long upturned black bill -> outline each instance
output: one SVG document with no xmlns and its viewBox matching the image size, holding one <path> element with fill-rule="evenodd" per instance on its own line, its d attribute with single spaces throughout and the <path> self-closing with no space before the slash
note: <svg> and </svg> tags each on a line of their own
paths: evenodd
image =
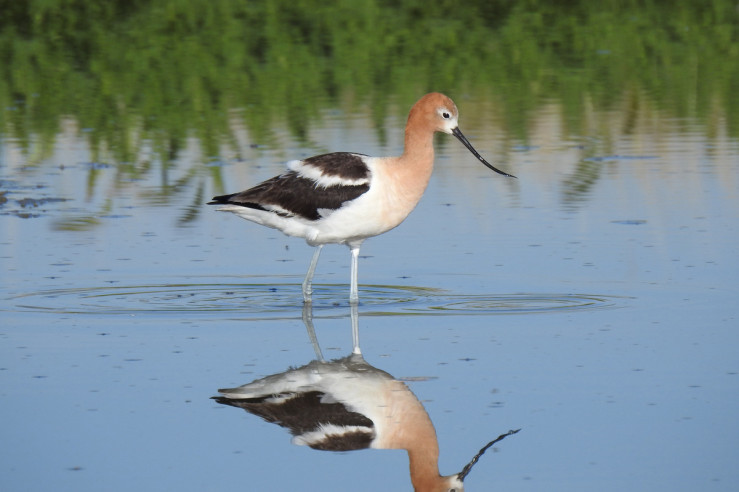
<svg viewBox="0 0 739 492">
<path fill-rule="evenodd" d="M 483 447 L 463 469 L 457 476 L 460 481 L 464 481 L 465 477 L 469 474 L 473 466 L 485 452 L 489 448 L 498 442 L 511 435 L 516 433 L 520 431 L 520 429 L 515 430 L 509 430 L 508 432 L 501 435 Z"/>
<path fill-rule="evenodd" d="M 476 150 L 459 129 L 458 127 L 452 130 L 452 134 L 476 157 L 486 166 L 497 173 L 506 176 L 516 178 L 516 176 L 507 173 L 496 168 L 484 159 Z"/>
</svg>

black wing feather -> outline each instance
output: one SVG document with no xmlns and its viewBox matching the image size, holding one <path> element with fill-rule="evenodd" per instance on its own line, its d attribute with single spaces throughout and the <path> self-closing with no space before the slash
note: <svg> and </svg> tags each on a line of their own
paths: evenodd
<svg viewBox="0 0 739 492">
<path fill-rule="evenodd" d="M 317 220 L 321 218 L 320 209 L 336 210 L 346 202 L 355 199 L 368 191 L 370 184 L 346 185 L 338 185 L 326 187 L 317 187 L 315 181 L 301 176 L 293 170 L 270 179 L 242 192 L 214 197 L 209 205 L 231 204 L 261 210 L 268 210 L 268 205 L 277 206 L 288 211 L 290 215 L 299 216 L 309 220 Z M 369 171 L 360 157 L 352 154 L 342 153 L 332 153 L 305 159 L 306 163 L 321 169 L 327 175 L 339 176 L 356 180 L 369 177 Z"/>
<path fill-rule="evenodd" d="M 268 395 L 252 398 L 234 399 L 222 397 L 212 398 L 219 403 L 241 408 L 248 412 L 258 416 L 268 422 L 277 424 L 288 429 L 293 436 L 297 436 L 312 431 L 318 430 L 322 424 L 333 424 L 339 426 L 359 426 L 374 430 L 374 424 L 370 419 L 359 413 L 348 410 L 341 402 L 325 403 L 321 401 L 325 394 L 319 391 L 311 391 L 303 393 L 290 395 L 289 399 L 280 403 L 270 403 L 269 399 L 279 395 Z M 343 451 L 365 449 L 369 446 L 375 433 L 355 431 L 345 433 L 311 445 L 315 449 L 335 451 Z"/>
</svg>

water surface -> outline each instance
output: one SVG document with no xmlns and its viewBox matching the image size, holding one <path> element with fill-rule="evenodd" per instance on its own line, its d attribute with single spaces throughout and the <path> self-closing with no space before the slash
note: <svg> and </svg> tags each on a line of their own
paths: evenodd
<svg viewBox="0 0 739 492">
<path fill-rule="evenodd" d="M 409 105 L 426 90 L 443 89 L 458 102 L 461 128 L 483 156 L 518 179 L 492 174 L 451 137 L 437 136 L 436 170 L 423 201 L 400 228 L 366 242 L 361 251 L 359 325 L 362 353 L 369 364 L 406 383 L 426 409 L 439 437 L 441 473 L 457 473 L 484 443 L 509 430 L 522 428 L 482 457 L 465 482 L 468 490 L 685 490 L 731 491 L 739 487 L 737 467 L 739 370 L 736 289 L 739 272 L 739 152 L 733 100 L 721 82 L 728 63 L 692 93 L 664 68 L 624 83 L 616 75 L 636 72 L 624 44 L 602 34 L 612 51 L 587 50 L 570 68 L 551 62 L 556 52 L 526 50 L 528 73 L 461 77 L 465 82 L 414 83 L 399 59 L 385 95 L 381 83 L 362 97 L 347 89 L 371 84 L 358 75 L 332 95 L 302 85 L 295 100 L 249 105 L 259 94 L 257 84 L 238 101 L 223 96 L 222 87 L 190 88 L 187 111 L 202 103 L 200 117 L 145 103 L 158 98 L 155 86 L 138 100 L 121 87 L 116 104 L 97 88 L 84 108 L 75 107 L 65 85 L 6 102 L 0 136 L 0 443 L 0 489 L 5 490 L 157 490 L 410 490 L 407 455 L 399 449 L 325 453 L 290 444 L 287 431 L 209 400 L 219 388 L 232 387 L 310 363 L 319 344 L 325 359 L 345 357 L 353 350 L 348 300 L 349 252 L 345 247 L 325 247 L 315 278 L 314 340 L 303 323 L 300 284 L 313 251 L 306 244 L 203 205 L 212 195 L 237 191 L 283 171 L 285 161 L 335 149 L 390 156 L 402 150 L 403 125 Z M 291 93 L 276 60 L 257 73 L 281 95 Z M 531 17 L 513 17 L 496 39 L 503 47 L 517 21 L 528 27 Z M 575 99 L 560 82 L 569 80 L 581 91 Z M 581 72 L 609 66 L 599 78 Z M 706 64 L 722 51 L 709 45 Z M 678 48 L 669 45 L 655 48 L 663 56 Z M 238 68 L 220 67 L 227 74 L 241 74 Z M 431 23 L 440 35 L 449 26 Z"/>
</svg>

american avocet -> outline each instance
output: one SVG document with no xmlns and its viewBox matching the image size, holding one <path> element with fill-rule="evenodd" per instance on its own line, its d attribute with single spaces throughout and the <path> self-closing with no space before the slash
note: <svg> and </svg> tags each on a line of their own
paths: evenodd
<svg viewBox="0 0 739 492">
<path fill-rule="evenodd" d="M 431 419 L 421 403 L 405 384 L 383 371 L 368 364 L 359 353 L 354 353 L 347 357 L 330 362 L 315 360 L 304 366 L 256 380 L 237 388 L 218 390 L 223 396 L 213 397 L 217 402 L 243 409 L 268 421 L 287 428 L 293 436 L 292 442 L 297 445 L 306 445 L 319 450 L 346 451 L 370 448 L 379 449 L 405 449 L 409 455 L 410 477 L 415 491 L 463 491 L 463 481 L 483 453 L 492 445 L 519 430 L 507 432 L 484 446 L 458 474 L 441 476 L 438 468 L 439 448 L 437 436 Z"/>
<path fill-rule="evenodd" d="M 417 205 L 427 186 L 432 172 L 434 159 L 433 136 L 436 131 L 452 134 L 487 167 L 502 175 L 515 177 L 492 166 L 477 152 L 458 127 L 458 109 L 451 99 L 441 93 L 431 93 L 424 96 L 411 108 L 405 130 L 404 152 L 401 156 L 377 158 L 355 153 L 343 152 L 331 153 L 289 162 L 289 171 L 239 193 L 213 197 L 209 205 L 220 205 L 218 210 L 232 212 L 248 220 L 277 229 L 290 236 L 301 237 L 316 248 L 302 286 L 304 301 L 311 302 L 312 280 L 323 244 L 346 244 L 351 250 L 351 270 L 350 303 L 358 303 L 357 265 L 360 246 L 364 240 L 391 230 L 400 224 Z"/>
</svg>

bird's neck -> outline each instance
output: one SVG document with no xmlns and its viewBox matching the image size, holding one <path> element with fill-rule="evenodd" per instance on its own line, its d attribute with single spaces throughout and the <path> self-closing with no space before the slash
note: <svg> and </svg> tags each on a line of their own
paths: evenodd
<svg viewBox="0 0 739 492">
<path fill-rule="evenodd" d="M 385 408 L 387 431 L 388 437 L 377 447 L 384 448 L 406 449 L 409 457 L 410 475 L 414 487 L 416 491 L 439 490 L 439 484 L 446 480 L 440 476 L 438 467 L 439 449 L 437 436 L 432 422 L 423 406 L 414 394 L 401 381 L 392 381 L 389 387 L 392 397 Z"/>
<path fill-rule="evenodd" d="M 423 448 L 408 449 L 411 481 L 415 491 L 428 491 L 439 490 L 445 478 L 440 476 L 438 466 L 438 446 L 433 446 L 424 450 Z"/>
<path fill-rule="evenodd" d="M 398 165 L 394 171 L 398 176 L 400 182 L 405 183 L 413 188 L 416 204 L 424 192 L 433 171 L 434 159 L 433 132 L 421 126 L 412 125 L 409 121 L 405 134 L 405 145 L 403 154 L 398 159 Z"/>
<path fill-rule="evenodd" d="M 434 149 L 433 145 L 434 133 L 433 131 L 409 124 L 406 129 L 404 143 L 404 151 L 401 157 L 404 161 L 422 163 L 427 164 L 432 167 L 434 158 Z"/>
</svg>

